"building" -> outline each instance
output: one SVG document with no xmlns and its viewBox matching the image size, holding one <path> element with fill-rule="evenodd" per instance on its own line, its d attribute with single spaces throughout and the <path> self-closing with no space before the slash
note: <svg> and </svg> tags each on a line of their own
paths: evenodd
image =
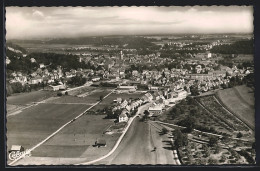
<svg viewBox="0 0 260 171">
<path fill-rule="evenodd" d="M 148 110 L 150 113 L 154 114 L 159 113 L 159 115 L 162 111 L 162 106 L 158 105 L 154 105 L 156 106 L 149 107 Z"/>
<path fill-rule="evenodd" d="M 147 87 L 150 89 L 148 90 L 159 90 L 159 87 L 151 86 Z"/>
<path fill-rule="evenodd" d="M 45 89 L 55 91 L 61 90 L 65 90 L 67 88 L 63 85 L 59 85 L 53 86 L 55 85 L 47 85 L 49 86 Z"/>
<path fill-rule="evenodd" d="M 37 61 L 33 58 L 30 59 L 31 63 L 35 63 Z"/>
<path fill-rule="evenodd" d="M 178 98 L 182 99 L 187 97 L 187 91 L 183 90 L 184 91 L 180 91 L 176 92 L 178 93 Z"/>
<path fill-rule="evenodd" d="M 40 68 L 44 68 L 46 66 L 42 63 L 40 64 L 39 65 Z"/>
<path fill-rule="evenodd" d="M 207 55 L 207 58 L 211 58 L 212 56 L 211 52 L 210 54 L 209 52 Z"/>
<path fill-rule="evenodd" d="M 122 61 L 124 56 L 122 51 L 120 51 L 120 58 Z"/>
<path fill-rule="evenodd" d="M 128 103 L 125 99 L 120 105 L 121 108 L 125 108 L 127 105 Z"/>
<path fill-rule="evenodd" d="M 11 61 L 7 56 L 6 58 L 6 66 L 8 63 L 9 65 Z"/>
<path fill-rule="evenodd" d="M 35 76 L 37 77 L 32 78 L 29 83 L 31 84 L 35 84 L 42 83 L 43 82 L 43 78 L 39 76 Z"/>
<path fill-rule="evenodd" d="M 102 147 L 106 147 L 106 141 L 103 139 L 97 139 L 95 142 L 95 146 L 99 147 L 104 146 Z"/>
<path fill-rule="evenodd" d="M 144 99 L 148 101 L 152 101 L 153 100 L 153 96 L 149 93 L 147 93 L 144 95 Z"/>
<path fill-rule="evenodd" d="M 100 77 L 95 77 L 97 78 L 93 78 L 92 81 L 95 82 L 100 81 Z"/>
<path fill-rule="evenodd" d="M 128 120 L 128 118 L 125 112 L 122 112 L 119 116 L 119 120 L 118 118 L 120 124 L 121 121 L 122 122 L 127 122 Z"/>
<path fill-rule="evenodd" d="M 12 145 L 11 148 L 12 149 L 8 152 L 23 152 L 24 151 L 24 147 L 20 145 Z"/>
<path fill-rule="evenodd" d="M 121 86 L 121 85 L 116 88 L 119 90 L 123 90 L 130 91 L 134 91 L 132 90 L 136 91 L 137 87 L 138 86 Z"/>
<path fill-rule="evenodd" d="M 122 101 L 122 98 L 118 97 L 120 98 L 117 98 L 116 102 L 119 103 L 123 102 Z"/>
</svg>

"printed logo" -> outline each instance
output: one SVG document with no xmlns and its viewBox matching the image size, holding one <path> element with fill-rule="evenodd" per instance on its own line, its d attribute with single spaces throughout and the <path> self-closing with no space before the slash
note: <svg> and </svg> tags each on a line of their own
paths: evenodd
<svg viewBox="0 0 260 171">
<path fill-rule="evenodd" d="M 25 151 L 21 151 L 23 152 L 17 151 L 13 151 L 9 153 L 9 159 L 12 160 L 18 159 L 18 158 L 22 156 L 25 157 L 30 157 L 31 156 L 31 152 L 27 150 Z"/>
</svg>

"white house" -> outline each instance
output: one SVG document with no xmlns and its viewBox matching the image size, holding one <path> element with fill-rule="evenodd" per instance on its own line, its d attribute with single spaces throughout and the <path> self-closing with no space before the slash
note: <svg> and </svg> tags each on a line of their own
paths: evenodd
<svg viewBox="0 0 260 171">
<path fill-rule="evenodd" d="M 35 63 L 37 61 L 33 58 L 30 59 L 31 63 Z"/>
<path fill-rule="evenodd" d="M 149 112 L 154 114 L 155 113 L 161 113 L 162 111 L 162 106 L 160 105 L 154 105 L 156 106 L 152 106 L 148 108 L 148 110 Z"/>
<path fill-rule="evenodd" d="M 97 78 L 93 78 L 92 81 L 95 82 L 100 80 L 100 77 L 95 77 Z"/>
<path fill-rule="evenodd" d="M 53 86 L 54 85 L 50 85 L 46 88 L 49 90 L 56 91 L 60 90 L 64 90 L 67 88 L 63 85 L 59 85 Z"/>
<path fill-rule="evenodd" d="M 150 89 L 148 90 L 159 90 L 159 87 L 151 86 L 147 87 Z"/>
<path fill-rule="evenodd" d="M 119 116 L 119 122 L 127 122 L 128 121 L 128 117 L 127 117 L 126 113 L 122 112 Z"/>
<path fill-rule="evenodd" d="M 41 67 L 39 68 L 44 68 L 46 66 L 42 63 L 38 65 Z"/>
</svg>

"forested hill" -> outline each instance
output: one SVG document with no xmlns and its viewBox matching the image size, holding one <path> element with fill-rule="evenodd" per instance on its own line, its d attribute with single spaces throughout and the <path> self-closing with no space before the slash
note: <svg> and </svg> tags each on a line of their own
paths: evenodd
<svg viewBox="0 0 260 171">
<path fill-rule="evenodd" d="M 39 64 L 42 63 L 46 65 L 50 69 L 56 69 L 58 65 L 65 69 L 63 70 L 65 71 L 69 71 L 70 69 L 85 68 L 89 68 L 91 67 L 84 63 L 80 63 L 78 59 L 78 56 L 73 55 L 69 55 L 50 53 L 32 53 L 28 55 L 25 57 L 22 56 L 22 54 L 16 53 L 7 49 L 6 53 L 8 57 L 11 61 L 7 66 L 7 68 L 8 72 L 19 71 L 26 74 L 30 74 L 38 68 L 39 68 Z M 32 63 L 30 59 L 33 58 L 37 61 L 33 63 Z"/>
<path fill-rule="evenodd" d="M 113 45 L 124 46 L 127 48 L 137 49 L 142 48 L 156 47 L 158 45 L 153 44 L 151 39 L 149 39 L 142 37 L 122 36 L 120 37 L 91 37 L 73 38 L 69 38 L 53 39 L 48 41 L 47 43 L 54 44 L 68 44 L 85 45 L 89 44 L 98 46 L 103 45 Z"/>
<path fill-rule="evenodd" d="M 8 42 L 6 42 L 6 47 L 9 47 L 14 49 L 15 50 L 21 51 L 22 53 L 26 54 L 27 53 L 26 49 L 25 49 L 22 47 L 18 45 L 11 42 L 6 41 Z"/>
<path fill-rule="evenodd" d="M 253 39 L 249 40 L 244 40 L 238 41 L 230 45 L 224 45 L 214 46 L 211 51 L 212 53 L 229 54 L 253 54 L 254 52 L 254 46 Z"/>
</svg>

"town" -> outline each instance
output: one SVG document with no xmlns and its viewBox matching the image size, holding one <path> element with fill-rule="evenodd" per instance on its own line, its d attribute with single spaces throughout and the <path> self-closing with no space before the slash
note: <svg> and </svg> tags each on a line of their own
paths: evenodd
<svg viewBox="0 0 260 171">
<path fill-rule="evenodd" d="M 177 7 L 127 7 L 81 7 L 56 8 L 40 7 L 28 7 L 21 10 L 19 6 L 7 8 L 7 30 L 5 67 L 6 91 L 6 162 L 8 166 L 42 165 L 198 165 L 256 165 L 255 122 L 255 95 L 254 37 L 250 25 L 251 7 L 224 7 L 186 7 L 182 10 Z M 10 17 L 30 23 L 27 27 L 19 26 L 23 32 L 17 29 L 16 23 L 11 22 Z M 247 13 L 240 20 L 237 11 Z M 40 23 L 44 26 L 37 31 L 34 26 Z M 232 21 L 243 22 L 238 25 Z M 20 11 L 19 17 L 15 10 Z M 143 19 L 143 14 L 148 14 Z"/>
<path fill-rule="evenodd" d="M 166 127 L 170 122 L 165 123 L 163 118 L 167 112 L 175 111 L 175 115 L 181 115 L 175 110 L 178 106 L 191 97 L 211 97 L 219 90 L 227 89 L 245 84 L 252 87 L 252 76 L 254 72 L 253 58 L 249 55 L 239 54 L 231 54 L 229 55 L 210 52 L 215 51 L 214 47 L 228 46 L 232 43 L 218 43 L 221 42 L 227 42 L 233 39 L 225 36 L 223 40 L 216 40 L 208 44 L 192 41 L 195 46 L 190 47 L 193 43 L 185 43 L 188 41 L 174 43 L 173 40 L 168 40 L 167 43 L 157 45 L 157 50 L 150 54 L 140 55 L 137 53 L 141 49 L 128 49 L 126 44 L 121 47 L 114 45 L 106 46 L 102 45 L 100 51 L 97 47 L 91 48 L 63 48 L 64 52 L 56 55 L 53 59 L 48 58 L 44 59 L 43 53 L 38 57 L 36 52 L 29 53 L 21 47 L 11 43 L 7 48 L 7 58 L 6 62 L 7 68 L 13 68 L 12 62 L 17 59 L 27 60 L 28 64 L 30 68 L 23 68 L 19 71 L 7 72 L 7 94 L 26 92 L 28 93 L 36 91 L 53 92 L 51 99 L 43 100 L 50 103 L 56 92 L 56 97 L 68 96 L 77 97 L 77 99 L 65 100 L 64 104 L 69 104 L 76 100 L 82 103 L 84 98 L 88 98 L 97 89 L 111 90 L 113 98 L 111 102 L 106 104 L 95 110 L 91 109 L 85 113 L 97 115 L 104 114 L 105 118 L 115 120 L 116 124 L 111 126 L 102 133 L 112 135 L 116 132 L 124 130 L 134 116 L 139 116 L 145 123 L 148 118 L 155 122 L 162 122 L 163 131 L 169 132 L 172 128 Z M 71 68 L 64 64 L 58 66 L 54 59 L 61 60 L 64 56 L 74 58 L 72 66 L 76 66 Z M 210 133 L 218 133 L 218 130 L 201 126 L 195 129 Z M 162 56 L 166 51 L 174 49 L 183 53 L 175 53 L 168 57 Z M 98 138 L 96 142 L 98 146 L 106 144 L 106 140 Z M 15 114 L 24 109 L 15 105 L 14 110 L 9 110 Z M 100 94 L 97 98 L 100 102 L 100 104 L 105 103 L 104 95 Z M 173 125 L 188 126 L 179 121 L 172 123 Z M 176 159 L 176 164 L 185 163 L 184 159 Z M 140 106 L 147 106 L 142 114 L 139 111 Z M 200 98 L 198 104 L 204 104 L 203 98 Z M 198 53 L 189 53 L 194 50 L 199 51 Z M 192 160 L 190 159 L 186 164 L 192 164 Z M 149 38 L 140 37 L 142 39 L 149 40 Z M 206 137 L 199 139 L 205 141 Z M 216 161 L 211 159 L 210 163 Z M 203 164 L 203 160 L 198 163 Z M 223 158 L 223 162 L 227 162 Z"/>
</svg>

